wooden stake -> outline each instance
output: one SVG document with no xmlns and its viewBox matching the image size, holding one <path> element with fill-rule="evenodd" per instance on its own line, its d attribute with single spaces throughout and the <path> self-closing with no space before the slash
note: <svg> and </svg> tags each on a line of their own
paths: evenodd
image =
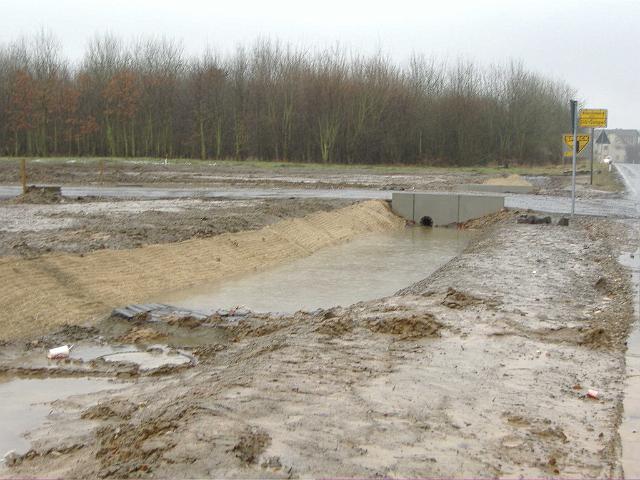
<svg viewBox="0 0 640 480">
<path fill-rule="evenodd" d="M 21 180 L 22 184 L 22 188 L 23 194 L 27 194 L 27 182 L 26 163 L 26 159 L 22 158 L 20 162 Z"/>
</svg>

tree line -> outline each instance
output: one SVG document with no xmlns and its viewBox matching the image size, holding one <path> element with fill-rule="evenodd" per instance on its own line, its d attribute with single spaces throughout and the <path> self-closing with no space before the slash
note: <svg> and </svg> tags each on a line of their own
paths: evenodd
<svg viewBox="0 0 640 480">
<path fill-rule="evenodd" d="M 208 49 L 197 57 L 186 56 L 180 43 L 169 39 L 144 39 L 127 43 L 112 35 L 95 36 L 88 44 L 81 61 L 69 62 L 55 37 L 42 33 L 0 46 L 0 156 L 84 156 L 223 158 L 345 163 L 384 163 L 470 165 L 496 162 L 547 163 L 561 160 L 560 136 L 569 124 L 568 102 L 574 92 L 564 83 L 529 71 L 519 61 L 486 68 L 465 60 L 448 63 L 416 54 L 401 67 L 382 54 L 366 56 L 351 54 L 339 48 L 312 51 L 265 39 L 222 56 Z"/>
</svg>

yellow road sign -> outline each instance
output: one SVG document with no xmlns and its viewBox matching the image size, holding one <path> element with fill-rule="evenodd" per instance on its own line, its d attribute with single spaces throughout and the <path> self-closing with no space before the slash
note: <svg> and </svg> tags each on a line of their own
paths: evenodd
<svg viewBox="0 0 640 480">
<path fill-rule="evenodd" d="M 581 109 L 579 119 L 579 126 L 585 128 L 607 128 L 608 110 L 604 109 Z"/>
<path fill-rule="evenodd" d="M 573 135 L 569 134 L 563 135 L 563 140 L 569 149 L 569 151 L 564 153 L 565 156 L 572 156 L 573 147 L 574 143 L 574 139 Z M 578 135 L 578 153 L 582 152 L 587 145 L 590 141 L 590 135 Z"/>
</svg>

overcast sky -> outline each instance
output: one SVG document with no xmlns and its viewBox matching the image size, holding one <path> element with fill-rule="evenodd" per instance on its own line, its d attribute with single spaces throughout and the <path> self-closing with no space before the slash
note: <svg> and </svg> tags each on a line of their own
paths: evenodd
<svg viewBox="0 0 640 480">
<path fill-rule="evenodd" d="M 486 64 L 520 58 L 528 68 L 565 81 L 575 87 L 588 107 L 609 109 L 609 128 L 640 128 L 636 113 L 640 105 L 640 65 L 638 58 L 640 43 L 640 0 L 384 0 L 321 0 L 317 1 L 287 0 L 171 0 L 0 0 L 0 41 L 8 42 L 24 34 L 31 34 L 44 27 L 59 38 L 67 55 L 75 60 L 81 56 L 88 39 L 96 33 L 112 32 L 126 39 L 148 34 L 168 36 L 183 40 L 186 52 L 197 53 L 207 44 L 225 52 L 239 43 L 249 44 L 259 37 L 270 37 L 305 46 L 326 46 L 338 43 L 352 50 L 368 53 L 380 50 L 403 63 L 413 51 L 452 60 L 462 56 Z"/>
</svg>

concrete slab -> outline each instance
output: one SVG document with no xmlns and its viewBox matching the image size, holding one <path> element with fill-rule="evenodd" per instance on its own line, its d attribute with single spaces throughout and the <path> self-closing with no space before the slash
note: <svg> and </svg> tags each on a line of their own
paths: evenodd
<svg viewBox="0 0 640 480">
<path fill-rule="evenodd" d="M 469 220 L 482 217 L 482 216 L 497 212 L 504 208 L 504 197 L 498 196 L 476 195 L 459 195 L 459 201 L 458 222 L 462 223 Z"/>
<path fill-rule="evenodd" d="M 392 192 L 392 208 L 393 212 L 402 217 L 408 220 L 413 220 L 414 214 L 414 193 L 404 192 Z"/>
<path fill-rule="evenodd" d="M 432 218 L 433 226 L 445 226 L 458 222 L 458 194 L 424 193 L 415 193 L 413 219 L 416 223 L 420 222 L 424 216 Z"/>
</svg>

